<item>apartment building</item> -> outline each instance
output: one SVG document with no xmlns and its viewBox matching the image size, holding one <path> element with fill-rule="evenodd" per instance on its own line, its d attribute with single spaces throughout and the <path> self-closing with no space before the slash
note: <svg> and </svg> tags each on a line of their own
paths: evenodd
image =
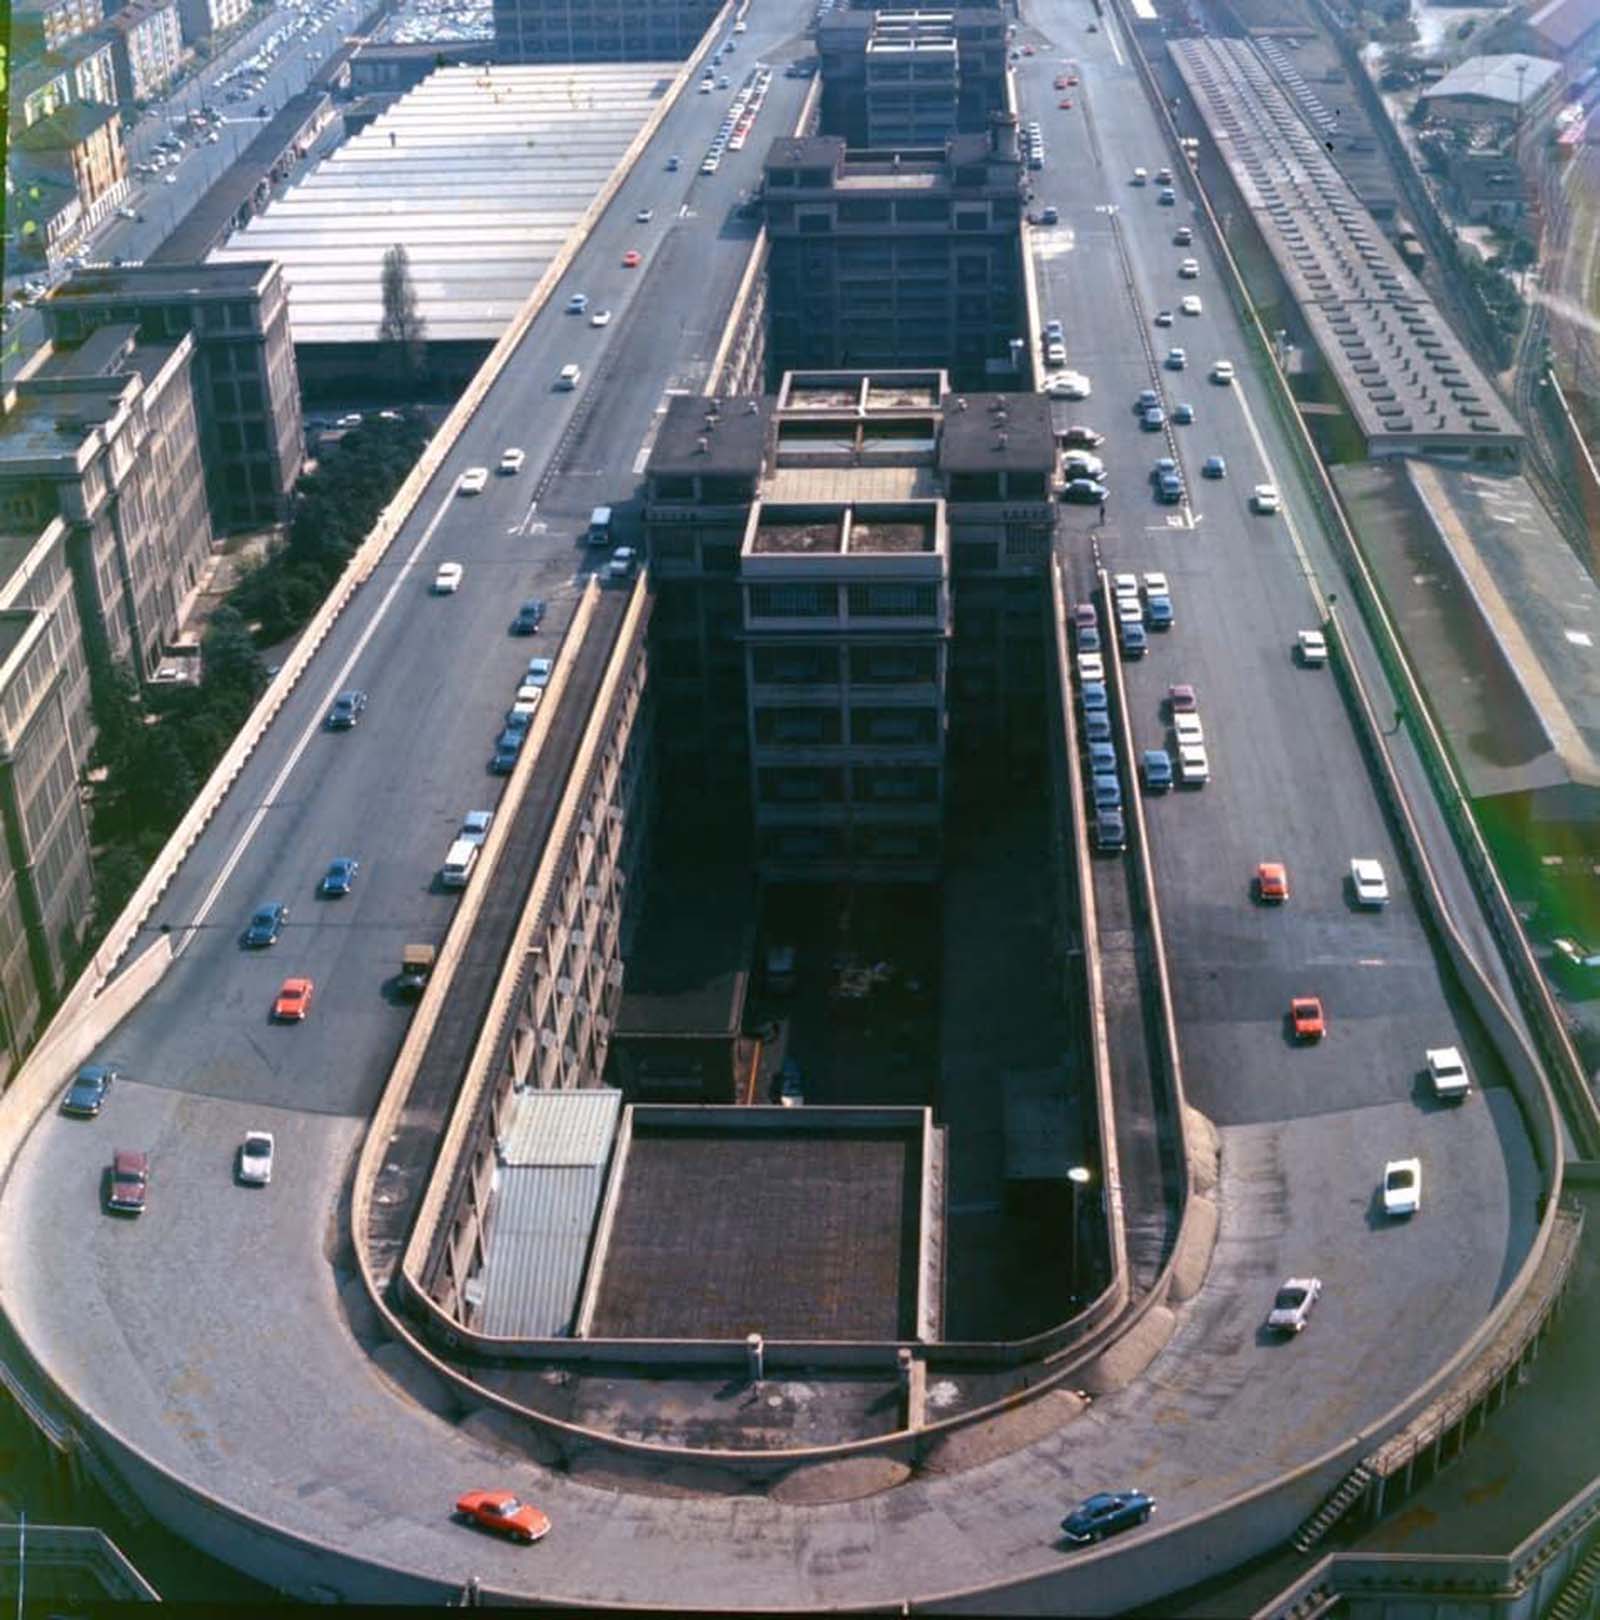
<svg viewBox="0 0 1600 1620">
<path fill-rule="evenodd" d="M 646 536 L 657 600 L 651 633 L 663 776 L 701 814 L 736 806 L 754 832 L 760 875 L 786 881 L 927 881 L 940 870 L 947 751 L 1041 731 L 1045 683 L 1041 588 L 1055 519 L 1051 490 L 1056 454 L 1048 402 L 1036 395 L 958 394 L 942 370 L 885 370 L 786 373 L 775 397 L 672 398 L 646 466 Z"/>
<path fill-rule="evenodd" d="M 208 41 L 214 36 L 227 33 L 241 23 L 249 13 L 252 0 L 178 0 L 183 39 L 192 45 Z"/>
<path fill-rule="evenodd" d="M 129 323 L 150 343 L 191 334 L 195 344 L 193 385 L 213 528 L 220 532 L 263 526 L 281 520 L 302 464 L 303 442 L 299 383 L 290 331 L 287 293 L 280 266 L 274 261 L 240 261 L 205 265 L 152 265 L 80 272 L 55 289 L 40 306 L 49 336 L 58 344 L 76 344 L 101 325 Z"/>
<path fill-rule="evenodd" d="M 34 505 L 27 492 L 0 491 L 0 1087 L 4 1086 L 42 1026 L 48 1007 L 64 986 L 93 905 L 89 832 L 78 786 L 92 743 L 87 665 L 68 555 L 69 525 L 57 515 L 38 526 L 29 521 Z"/>
<path fill-rule="evenodd" d="M 70 40 L 89 33 L 100 26 L 104 18 L 103 0 L 15 0 L 12 7 L 11 38 L 15 56 L 29 55 L 32 40 L 36 36 L 44 49 L 55 50 Z"/>
<path fill-rule="evenodd" d="M 496 60 L 517 63 L 680 59 L 689 56 L 721 8 L 716 0 L 493 0 Z"/>
<path fill-rule="evenodd" d="M 75 571 L 81 608 L 92 616 L 85 630 L 142 680 L 154 678 L 165 650 L 175 642 L 208 558 L 212 541 L 190 373 L 196 346 L 188 334 L 160 342 L 142 342 L 131 325 L 101 327 L 75 351 L 45 352 L 7 389 L 0 418 L 0 499 L 13 522 L 44 524 L 58 514 L 69 528 L 68 555 Z"/>
<path fill-rule="evenodd" d="M 128 0 L 108 21 L 104 31 L 112 47 L 117 96 L 121 103 L 138 105 L 160 97 L 180 72 L 184 53 L 178 0 Z"/>
<path fill-rule="evenodd" d="M 1022 173 L 1013 115 L 995 115 L 987 133 L 954 135 L 940 150 L 850 150 L 839 136 L 775 139 L 764 162 L 763 199 L 769 243 L 768 312 L 768 375 L 796 369 L 948 367 L 958 387 L 1008 388 L 1020 381 L 1018 344 L 1025 329 L 1021 257 Z"/>
<path fill-rule="evenodd" d="M 1006 110 L 1006 16 L 998 6 L 966 6 L 945 9 L 868 5 L 836 10 L 820 19 L 816 31 L 822 74 L 820 133 L 837 136 L 854 148 L 940 145 L 952 133 L 984 133 L 993 114 Z"/>
<path fill-rule="evenodd" d="M 58 110 L 75 102 L 115 106 L 117 94 L 113 44 L 108 36 L 76 36 L 47 49 L 35 27 L 35 48 L 18 57 L 11 85 L 11 105 L 14 110 L 14 124 L 28 130 Z M 20 52 L 23 42 L 14 41 Z"/>
</svg>

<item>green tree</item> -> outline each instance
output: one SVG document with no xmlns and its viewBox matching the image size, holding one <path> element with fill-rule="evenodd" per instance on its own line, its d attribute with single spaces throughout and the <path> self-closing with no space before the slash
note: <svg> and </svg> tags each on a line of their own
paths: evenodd
<svg viewBox="0 0 1600 1620">
<path fill-rule="evenodd" d="M 407 251 L 402 244 L 395 244 L 385 253 L 382 266 L 382 314 L 378 331 L 379 341 L 389 349 L 395 373 L 402 381 L 412 381 L 422 372 L 424 361 L 424 341 L 426 322 L 419 312 Z"/>
</svg>

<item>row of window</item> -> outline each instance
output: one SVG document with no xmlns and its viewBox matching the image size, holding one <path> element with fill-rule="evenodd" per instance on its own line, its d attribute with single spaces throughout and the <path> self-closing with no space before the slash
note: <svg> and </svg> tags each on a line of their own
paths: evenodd
<svg viewBox="0 0 1600 1620">
<path fill-rule="evenodd" d="M 852 684 L 898 685 L 931 683 L 939 678 L 940 654 L 937 647 L 849 647 L 782 646 L 751 648 L 751 677 L 757 684 L 837 684 L 845 671 Z"/>
<path fill-rule="evenodd" d="M 933 619 L 940 613 L 941 591 L 939 584 L 886 583 L 854 584 L 844 587 L 846 610 L 841 614 L 840 586 L 832 582 L 813 584 L 782 584 L 749 586 L 747 592 L 749 618 L 825 618 L 853 617 Z"/>
<path fill-rule="evenodd" d="M 784 863 L 851 859 L 891 862 L 926 862 L 939 859 L 940 841 L 938 829 L 919 827 L 866 827 L 844 828 L 828 827 L 764 828 L 760 840 L 761 858 Z"/>
<path fill-rule="evenodd" d="M 770 746 L 901 746 L 930 747 L 938 742 L 942 728 L 942 713 L 931 705 L 884 708 L 853 706 L 846 711 L 836 706 L 797 706 L 775 707 L 758 704 L 753 715 L 756 744 Z M 845 734 L 845 712 L 849 713 L 848 739 Z"/>
<path fill-rule="evenodd" d="M 757 791 L 760 802 L 775 805 L 833 804 L 841 802 L 931 804 L 938 802 L 941 789 L 940 771 L 933 767 L 866 767 L 818 766 L 814 767 L 766 767 L 757 771 Z"/>
</svg>

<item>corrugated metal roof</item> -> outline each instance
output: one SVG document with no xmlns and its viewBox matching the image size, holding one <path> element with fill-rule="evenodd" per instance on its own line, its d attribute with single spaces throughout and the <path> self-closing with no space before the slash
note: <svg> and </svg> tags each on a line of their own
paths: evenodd
<svg viewBox="0 0 1600 1620">
<path fill-rule="evenodd" d="M 496 1146 L 501 1164 L 516 1167 L 602 1166 L 608 1158 L 622 1103 L 622 1092 L 612 1088 L 597 1087 L 561 1091 L 529 1089 L 514 1095 L 512 1112 Z"/>
<path fill-rule="evenodd" d="M 511 1338 L 565 1337 L 575 1316 L 593 1225 L 604 1187 L 604 1171 L 600 1165 L 498 1169 L 490 1220 L 490 1246 L 483 1274 L 483 1301 L 474 1325 L 487 1334 Z"/>
<path fill-rule="evenodd" d="M 210 261 L 273 258 L 282 261 L 289 288 L 292 332 L 296 342 L 376 342 L 382 313 L 381 277 L 383 254 L 396 243 L 406 246 L 419 310 L 429 340 L 495 340 L 504 329 L 621 157 L 677 70 L 677 64 L 620 64 L 442 67 L 334 153 L 211 256 Z"/>
<path fill-rule="evenodd" d="M 624 1095 L 614 1088 L 587 1088 L 569 1091 L 528 1090 L 515 1095 L 509 1119 L 497 1147 L 499 1160 L 488 1224 L 488 1253 L 482 1276 L 482 1302 L 474 1325 L 487 1334 L 516 1338 L 558 1337 L 568 1334 L 578 1303 L 592 1231 L 605 1187 L 606 1172 Z"/>
<path fill-rule="evenodd" d="M 1518 53 L 1505 55 L 1487 55 L 1468 58 L 1425 92 L 1428 100 L 1458 97 L 1477 97 L 1514 107 L 1536 97 L 1543 85 L 1560 71 L 1559 64 L 1544 58 Z"/>
</svg>

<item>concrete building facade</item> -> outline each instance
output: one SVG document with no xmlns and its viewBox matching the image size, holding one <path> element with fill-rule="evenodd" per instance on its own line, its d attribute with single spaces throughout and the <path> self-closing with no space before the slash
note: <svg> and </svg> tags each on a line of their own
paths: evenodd
<svg viewBox="0 0 1600 1620">
<path fill-rule="evenodd" d="M 194 387 L 213 528 L 219 531 L 271 524 L 283 518 L 302 462 L 303 444 L 299 383 L 290 329 L 287 293 L 280 267 L 274 262 L 243 261 L 200 266 L 144 266 L 77 273 L 40 305 L 49 335 L 59 344 L 73 344 L 106 323 L 133 323 L 147 342 L 192 333 L 195 343 Z"/>
<path fill-rule="evenodd" d="M 180 71 L 184 53 L 178 0 L 129 0 L 106 24 L 106 34 L 112 46 L 118 100 L 124 104 L 138 105 L 160 97 Z"/>
<path fill-rule="evenodd" d="M 1006 109 L 1006 16 L 999 6 L 968 5 L 950 8 L 866 4 L 849 10 L 837 9 L 818 21 L 817 40 L 823 79 L 820 133 L 841 137 L 850 147 L 941 145 L 950 133 L 984 133 L 993 115 Z M 926 133 L 935 119 L 950 118 L 949 126 Z"/>
<path fill-rule="evenodd" d="M 1013 116 L 996 116 L 987 135 L 956 135 L 940 150 L 850 151 L 838 136 L 775 140 L 764 163 L 763 197 L 769 242 L 769 377 L 796 369 L 948 367 L 959 387 L 1008 386 L 1017 379 L 1014 341 L 1024 332 L 1021 255 L 1022 174 Z"/>
<path fill-rule="evenodd" d="M 719 8 L 716 0 L 493 0 L 496 60 L 509 63 L 672 60 L 686 57 L 699 42 Z"/>
<path fill-rule="evenodd" d="M 28 523 L 34 505 L 26 493 L 0 490 L 0 1087 L 4 1084 L 41 1028 L 50 1005 L 64 987 L 92 907 L 89 832 L 79 787 L 92 742 L 87 664 L 68 554 L 69 525 L 56 515 L 37 528 Z"/>
<path fill-rule="evenodd" d="M 24 52 L 29 32 L 37 31 L 46 49 L 55 50 L 67 41 L 90 32 L 100 25 L 104 18 L 103 0 L 15 0 L 12 10 L 12 42 L 20 56 Z"/>
<path fill-rule="evenodd" d="M 184 39 L 191 45 L 208 41 L 214 36 L 228 32 L 242 22 L 250 10 L 251 0 L 179 0 L 180 21 Z"/>
<path fill-rule="evenodd" d="M 165 650 L 175 642 L 211 551 L 212 538 L 190 374 L 195 346 L 188 334 L 162 343 L 140 343 L 131 325 L 101 328 L 77 350 L 50 353 L 7 391 L 0 423 L 0 492 L 15 512 L 42 523 L 58 512 L 72 531 L 68 551 L 77 574 L 80 601 L 111 659 L 126 663 L 142 682 L 154 678 Z"/>
<path fill-rule="evenodd" d="M 885 370 L 788 373 L 775 398 L 671 399 L 646 469 L 646 534 L 658 597 L 653 639 L 663 771 L 698 804 L 741 807 L 755 836 L 757 871 L 770 881 L 926 881 L 940 869 L 947 748 L 982 748 L 1020 728 L 1041 735 L 1045 682 L 1039 591 L 1055 522 L 1051 490 L 1056 454 L 1048 404 L 1037 395 L 957 394 L 942 371 Z"/>
</svg>

